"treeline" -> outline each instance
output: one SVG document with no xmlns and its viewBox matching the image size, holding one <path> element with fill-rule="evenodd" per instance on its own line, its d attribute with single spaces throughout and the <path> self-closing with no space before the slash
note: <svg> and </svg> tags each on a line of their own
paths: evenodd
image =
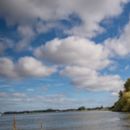
<svg viewBox="0 0 130 130">
<path fill-rule="evenodd" d="M 116 102 L 112 108 L 113 111 L 124 112 L 130 112 L 130 78 L 129 78 L 124 85 L 124 90 L 119 92 L 119 98 L 117 102 Z"/>
<path fill-rule="evenodd" d="M 3 115 L 12 114 L 27 114 L 40 113 L 53 112 L 63 112 L 72 111 L 76 111 L 79 109 L 67 109 L 63 110 L 57 109 L 47 109 L 45 110 L 39 110 L 25 111 L 12 111 L 4 112 Z"/>
<path fill-rule="evenodd" d="M 76 111 L 86 111 L 99 110 L 107 110 L 110 108 L 103 108 L 103 106 L 94 108 L 86 108 L 83 106 L 80 107 L 76 109 L 66 109 L 62 110 L 58 109 L 53 109 L 39 110 L 25 111 L 12 111 L 4 112 L 3 115 L 12 114 L 28 114 L 39 113 L 52 112 L 63 112 Z"/>
</svg>

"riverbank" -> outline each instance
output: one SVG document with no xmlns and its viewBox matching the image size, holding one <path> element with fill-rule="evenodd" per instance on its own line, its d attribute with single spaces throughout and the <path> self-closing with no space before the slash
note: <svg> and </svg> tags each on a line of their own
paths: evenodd
<svg viewBox="0 0 130 130">
<path fill-rule="evenodd" d="M 57 112 L 55 113 L 60 112 L 72 112 L 76 111 L 74 112 L 83 111 L 96 111 L 94 110 L 103 111 L 107 111 L 111 109 L 109 107 L 105 107 L 105 108 L 101 106 L 102 107 L 90 108 L 86 108 L 82 106 L 83 107 L 80 107 L 76 109 L 66 109 L 62 110 L 58 109 L 53 109 L 39 110 L 24 111 L 10 111 L 2 113 L 2 115 L 5 115 L 16 114 L 14 115 L 19 114 L 26 114 L 41 113 L 46 113 Z"/>
</svg>

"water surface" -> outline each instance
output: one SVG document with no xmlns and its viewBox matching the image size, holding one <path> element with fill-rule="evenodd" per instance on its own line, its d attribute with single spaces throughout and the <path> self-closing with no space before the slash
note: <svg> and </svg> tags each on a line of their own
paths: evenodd
<svg viewBox="0 0 130 130">
<path fill-rule="evenodd" d="M 16 119 L 17 125 L 18 130 L 40 130 L 40 124 L 43 123 L 44 130 L 130 130 L 130 114 L 126 113 L 118 113 L 106 111 L 90 111 L 88 112 L 70 112 L 52 113 L 42 113 L 34 114 L 26 114 L 16 115 Z M 12 130 L 13 116 L 14 115 L 6 115 L 0 117 L 0 130 Z"/>
</svg>

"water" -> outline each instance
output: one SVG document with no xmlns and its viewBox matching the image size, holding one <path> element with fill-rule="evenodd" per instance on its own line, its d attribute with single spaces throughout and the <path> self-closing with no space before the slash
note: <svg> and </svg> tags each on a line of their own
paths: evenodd
<svg viewBox="0 0 130 130">
<path fill-rule="evenodd" d="M 40 126 L 42 122 L 43 124 L 44 130 L 130 130 L 130 114 L 126 113 L 117 113 L 106 111 L 90 111 L 88 112 L 70 112 L 56 113 L 52 113 L 26 114 L 16 115 L 16 119 L 17 125 L 18 130 L 40 130 Z M 1 116 L 0 119 L 0 130 L 12 130 L 13 116 L 11 115 L 7 115 L 5 116 Z"/>
</svg>

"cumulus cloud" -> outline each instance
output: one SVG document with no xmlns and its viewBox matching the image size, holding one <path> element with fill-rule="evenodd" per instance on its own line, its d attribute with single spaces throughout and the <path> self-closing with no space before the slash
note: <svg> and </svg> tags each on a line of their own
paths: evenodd
<svg viewBox="0 0 130 130">
<path fill-rule="evenodd" d="M 130 31 L 130 20 L 129 22 L 125 27 L 120 36 L 121 37 L 116 38 L 112 38 L 111 40 L 111 38 L 106 40 L 104 44 L 105 44 L 105 48 L 111 53 L 111 56 L 116 56 L 125 57 L 129 55 L 130 53 L 130 41 L 129 37 Z"/>
<path fill-rule="evenodd" d="M 108 66 L 111 62 L 108 58 L 108 54 L 107 51 L 105 51 L 103 46 L 98 44 L 96 44 L 93 42 L 84 38 L 74 37 L 69 37 L 65 39 L 55 39 L 51 41 L 46 43 L 46 44 L 39 47 L 34 52 L 37 57 L 43 58 L 48 60 L 54 63 L 61 65 L 75 65 L 84 66 L 90 68 L 99 70 L 104 68 Z"/>
<path fill-rule="evenodd" d="M 48 67 L 41 62 L 36 59 L 32 57 L 23 57 L 19 59 L 17 63 L 14 63 L 11 59 L 7 58 L 0 58 L 0 75 L 1 77 L 10 78 L 19 78 L 23 77 L 21 78 L 32 76 L 39 77 L 43 77 L 48 76 L 54 72 L 55 71 L 55 67 Z"/>
<path fill-rule="evenodd" d="M 20 75 L 27 76 L 36 76 L 38 77 L 47 76 L 53 73 L 55 69 L 54 68 L 50 68 L 44 65 L 39 61 L 31 57 L 26 57 L 22 58 L 18 61 L 17 65 L 18 73 L 19 71 Z"/>
<path fill-rule="evenodd" d="M 103 44 L 97 44 L 89 40 L 83 38 L 75 37 L 68 37 L 70 38 L 62 39 L 56 39 L 46 43 L 47 44 L 43 45 L 36 49 L 34 53 L 37 57 L 42 58 L 48 60 L 48 61 L 63 67 L 63 68 L 60 72 L 62 76 L 66 76 L 69 77 L 74 85 L 80 88 L 85 88 L 91 90 L 99 90 L 114 91 L 118 91 L 120 90 L 123 83 L 122 79 L 117 75 L 104 75 L 100 74 L 100 71 L 110 66 L 112 62 L 109 55 L 110 55 L 109 51 L 105 48 Z"/>
<path fill-rule="evenodd" d="M 115 75 L 102 75 L 96 71 L 94 70 L 89 69 L 84 67 L 74 66 L 68 66 L 63 70 L 61 72 L 62 75 L 70 77 L 72 79 L 72 83 L 79 88 L 84 88 L 90 90 L 95 90 L 102 91 L 100 90 L 110 91 L 114 91 L 119 92 L 117 91 L 121 90 L 122 84 L 123 86 L 123 80 L 119 77 L 121 76 Z"/>
<path fill-rule="evenodd" d="M 32 0 L 18 0 L 20 1 L 14 0 L 9 1 L 7 0 L 2 0 L 0 3 L 0 15 L 6 17 L 6 18 L 8 22 L 17 23 L 24 23 L 24 24 L 37 19 L 38 18 L 44 21 L 56 21 L 62 19 L 68 18 L 68 16 L 74 13 L 79 16 L 83 23 L 80 27 L 76 27 L 69 31 L 69 33 L 79 35 L 82 33 L 82 35 L 89 36 L 89 37 L 94 35 L 98 32 L 101 32 L 103 29 L 99 26 L 99 22 L 100 22 L 107 17 L 110 17 L 115 16 L 121 13 L 122 9 L 122 5 L 127 2 L 129 1 L 127 0 L 97 0 L 75 0 L 74 2 L 69 0 L 64 1 L 62 0 L 54 0 L 56 1 L 48 0 L 36 0 L 38 1 Z"/>
<path fill-rule="evenodd" d="M 6 77 L 10 78 L 13 77 L 11 78 L 16 77 L 15 67 L 13 61 L 7 58 L 0 58 L 0 76 L 2 77 Z"/>
<path fill-rule="evenodd" d="M 16 50 L 23 50 L 27 48 L 33 38 L 37 35 L 36 33 L 46 32 L 53 27 L 57 26 L 56 22 L 63 19 L 69 19 L 69 16 L 74 14 L 81 20 L 80 24 L 75 26 L 68 30 L 64 30 L 68 35 L 72 35 L 74 36 L 63 39 L 55 39 L 46 43 L 46 44 L 39 47 L 34 51 L 34 55 L 40 58 L 44 61 L 45 60 L 61 67 L 63 67 L 61 73 L 63 75 L 70 77 L 73 83 L 77 86 L 82 87 L 87 89 L 91 89 L 114 90 L 121 86 L 123 81 L 121 79 L 118 75 L 101 75 L 100 71 L 108 67 L 112 64 L 111 56 L 115 55 L 124 56 L 128 55 L 130 50 L 129 39 L 130 25 L 127 26 L 124 31 L 124 34 L 118 38 L 106 40 L 104 44 L 97 44 L 92 41 L 88 39 L 104 31 L 104 28 L 100 26 L 100 22 L 106 18 L 117 16 L 121 13 L 123 9 L 123 5 L 129 1 L 129 0 L 79 0 L 72 1 L 68 0 L 54 0 L 56 1 L 48 0 L 10 0 L 12 1 L 5 0 L 1 0 L 0 5 L 0 17 L 4 17 L 8 24 L 17 24 L 17 30 L 20 37 L 19 41 L 16 46 Z M 41 77 L 47 76 L 51 74 L 55 71 L 55 67 L 49 67 L 45 65 L 40 61 L 32 57 L 24 57 L 15 62 L 8 58 L 0 58 L 0 76 L 10 78 L 23 77 L 34 76 Z M 0 47 L 2 53 L 5 49 L 2 43 Z M 46 25 L 43 24 L 46 23 Z"/>
<path fill-rule="evenodd" d="M 123 4 L 124 3 L 129 2 L 126 0 L 114 0 L 116 1 L 108 0 L 98 0 L 100 1 L 92 0 L 80 0 L 82 1 L 77 1 L 75 5 L 74 4 L 75 10 L 80 17 L 83 22 L 83 24 L 81 26 L 72 28 L 72 30 L 67 31 L 71 34 L 77 35 L 80 36 L 84 36 L 91 37 L 97 35 L 97 33 L 100 33 L 104 31 L 104 27 L 103 29 L 99 24 L 102 20 L 106 18 L 115 16 L 120 14 L 122 10 Z"/>
</svg>

